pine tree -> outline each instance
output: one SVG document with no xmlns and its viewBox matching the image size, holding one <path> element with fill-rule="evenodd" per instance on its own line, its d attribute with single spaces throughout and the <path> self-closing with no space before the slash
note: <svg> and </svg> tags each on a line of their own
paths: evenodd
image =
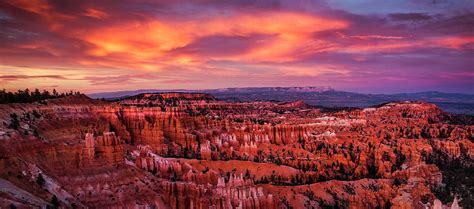
<svg viewBox="0 0 474 209">
<path fill-rule="evenodd" d="M 17 130 L 18 130 L 18 129 L 20 125 L 18 119 L 18 115 L 17 117 L 16 113 L 14 113 L 10 114 L 10 116 L 11 118 L 9 128 L 11 128 Z"/>
<path fill-rule="evenodd" d="M 55 196 L 57 195 L 53 195 L 53 196 L 50 202 L 53 206 L 53 208 L 59 208 L 60 203 L 57 197 Z"/>
<path fill-rule="evenodd" d="M 38 88 L 31 92 L 29 89 L 21 90 L 16 91 L 18 92 L 10 92 L 3 89 L 4 90 L 0 90 L 0 103 L 27 103 L 39 101 L 47 99 L 64 97 L 67 95 L 78 95 L 82 94 L 79 92 L 75 92 L 71 91 L 66 94 L 62 93 L 58 93 L 55 89 L 53 89 L 53 93 L 51 95 L 47 90 L 43 90 L 42 93 Z"/>
<path fill-rule="evenodd" d="M 42 187 L 45 185 L 45 180 L 41 173 L 39 173 L 36 179 L 36 183 Z"/>
</svg>

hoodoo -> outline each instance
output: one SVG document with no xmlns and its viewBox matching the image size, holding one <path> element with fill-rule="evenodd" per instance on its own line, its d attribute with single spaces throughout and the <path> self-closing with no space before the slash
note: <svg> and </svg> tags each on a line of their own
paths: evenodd
<svg viewBox="0 0 474 209">
<path fill-rule="evenodd" d="M 26 208 L 52 206 L 53 202 L 64 208 L 86 207 L 93 208 L 246 208 L 250 209 L 277 208 L 454 208 L 473 206 L 469 187 L 457 187 L 472 173 L 474 153 L 474 126 L 442 111 L 435 105 L 421 102 L 394 102 L 371 108 L 339 111 L 323 111 L 299 101 L 291 103 L 265 102 L 230 102 L 218 101 L 212 95 L 192 93 L 140 94 L 112 102 L 94 100 L 81 96 L 51 100 L 41 103 L 0 105 L 0 207 Z"/>
</svg>

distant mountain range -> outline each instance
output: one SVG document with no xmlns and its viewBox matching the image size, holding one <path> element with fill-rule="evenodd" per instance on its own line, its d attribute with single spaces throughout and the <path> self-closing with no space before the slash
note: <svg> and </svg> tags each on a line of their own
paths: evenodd
<svg viewBox="0 0 474 209">
<path fill-rule="evenodd" d="M 217 94 L 222 93 L 247 93 L 270 92 L 306 92 L 304 93 L 313 92 L 317 92 L 319 93 L 329 91 L 335 91 L 334 89 L 328 86 L 314 86 L 310 87 L 255 87 L 233 88 L 207 89 L 199 90 L 177 89 L 168 90 L 152 89 L 144 89 L 127 91 L 123 91 L 105 92 L 88 94 L 89 97 L 94 98 L 104 98 L 108 99 L 113 98 L 119 98 L 124 97 L 131 96 L 144 93 L 165 92 L 192 92 L 215 93 Z"/>
<path fill-rule="evenodd" d="M 418 100 L 433 103 L 437 105 L 446 112 L 457 114 L 463 114 L 474 115 L 474 94 L 446 93 L 434 91 L 412 93 L 390 94 L 366 94 L 342 91 L 338 91 L 326 86 L 317 86 L 313 87 L 258 87 L 236 88 L 211 89 L 203 90 L 190 90 L 182 89 L 168 90 L 146 89 L 131 91 L 124 91 L 97 93 L 87 95 L 94 98 L 118 99 L 143 93 L 166 92 L 199 92 L 213 94 L 218 100 L 233 101 L 266 101 L 270 100 L 277 101 L 290 101 L 301 100 L 310 105 L 329 107 L 356 107 L 360 108 L 377 105 L 382 103 L 394 101 L 411 101 Z"/>
</svg>

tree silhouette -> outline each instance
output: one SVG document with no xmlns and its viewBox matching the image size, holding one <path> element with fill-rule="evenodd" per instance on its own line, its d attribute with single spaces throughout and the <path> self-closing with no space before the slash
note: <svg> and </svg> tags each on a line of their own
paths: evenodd
<svg viewBox="0 0 474 209">
<path fill-rule="evenodd" d="M 42 187 L 44 186 L 45 182 L 45 180 L 41 173 L 39 174 L 38 175 L 36 179 L 36 183 Z"/>
<path fill-rule="evenodd" d="M 53 195 L 53 196 L 50 203 L 53 205 L 53 208 L 59 208 L 60 203 L 57 197 L 55 196 L 57 195 Z"/>
<path fill-rule="evenodd" d="M 13 129 L 18 130 L 19 126 L 20 126 L 17 114 L 15 113 L 11 113 L 10 116 L 11 117 L 9 126 L 8 127 L 8 128 L 12 128 Z"/>
<path fill-rule="evenodd" d="M 46 90 L 44 90 L 41 92 L 38 88 L 31 92 L 29 89 L 21 90 L 16 91 L 18 92 L 13 92 L 7 91 L 4 89 L 0 91 L 0 104 L 11 103 L 28 103 L 40 101 L 47 99 L 61 98 L 62 97 L 75 95 L 79 95 L 82 93 L 78 92 L 75 92 L 71 91 L 67 93 L 60 93 L 53 89 L 53 94 Z"/>
</svg>

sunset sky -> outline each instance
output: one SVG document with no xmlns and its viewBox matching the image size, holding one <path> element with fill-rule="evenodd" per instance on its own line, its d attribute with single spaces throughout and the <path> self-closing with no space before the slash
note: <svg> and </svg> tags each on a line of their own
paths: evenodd
<svg viewBox="0 0 474 209">
<path fill-rule="evenodd" d="M 169 0 L 84 0 L 80 1 L 64 0 L 49 1 L 43 0 L 0 0 L 0 88 L 15 90 L 20 88 L 41 89 L 78 90 L 86 93 L 107 91 L 145 89 L 202 89 L 232 87 L 281 86 L 331 86 L 338 90 L 374 93 L 414 92 L 432 90 L 449 92 L 474 93 L 474 0 L 395 0 L 391 1 L 373 0 L 267 0 L 201 0 L 191 1 Z"/>
</svg>

